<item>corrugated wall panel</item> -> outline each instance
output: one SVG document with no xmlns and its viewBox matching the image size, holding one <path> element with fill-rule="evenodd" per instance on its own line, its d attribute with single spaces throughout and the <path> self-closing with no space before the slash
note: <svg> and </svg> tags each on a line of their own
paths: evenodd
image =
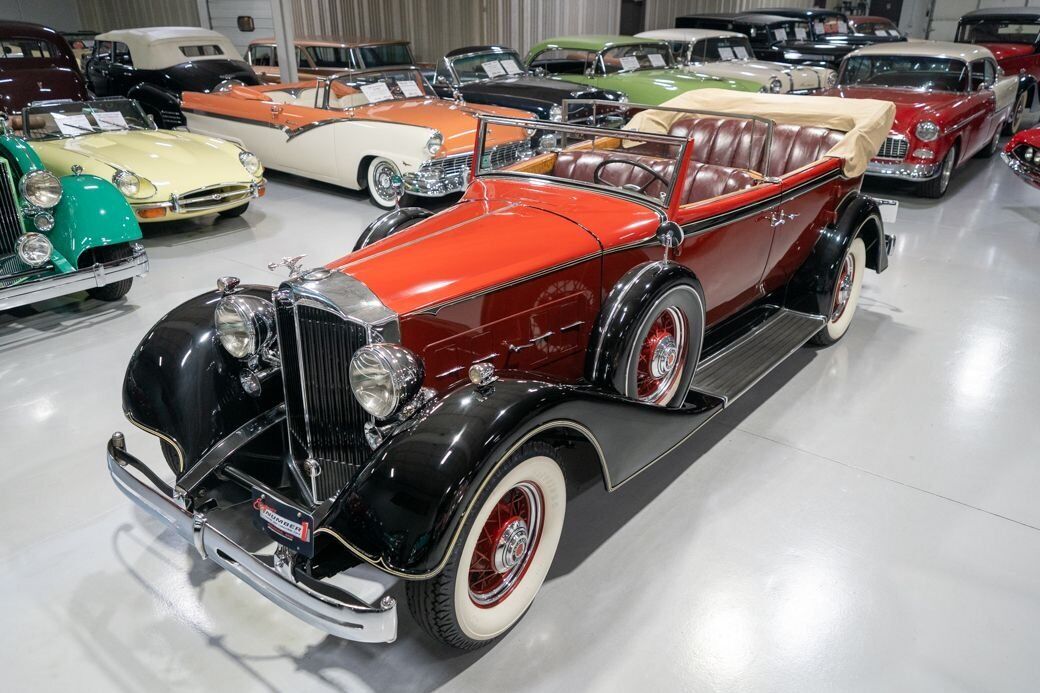
<svg viewBox="0 0 1040 693">
<path fill-rule="evenodd" d="M 153 0 L 146 2 L 139 0 L 77 0 L 81 25 L 102 32 L 114 29 L 160 26 L 199 26 L 199 18 L 196 0 Z"/>
<path fill-rule="evenodd" d="M 770 7 L 809 7 L 813 5 L 812 0 L 647 0 L 644 18 L 646 30 L 673 28 L 675 24 L 675 18 L 682 15 L 739 12 Z"/>
</svg>

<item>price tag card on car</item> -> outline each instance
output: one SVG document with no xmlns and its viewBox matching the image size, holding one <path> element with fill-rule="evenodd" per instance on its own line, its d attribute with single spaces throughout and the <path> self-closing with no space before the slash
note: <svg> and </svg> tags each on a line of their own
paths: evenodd
<svg viewBox="0 0 1040 693">
<path fill-rule="evenodd" d="M 786 41 L 788 37 L 785 28 L 780 28 L 773 31 L 776 41 Z"/>
<path fill-rule="evenodd" d="M 68 136 L 75 136 L 95 132 L 94 128 L 86 116 L 81 114 L 75 115 L 65 115 L 53 113 L 53 117 L 57 126 L 62 134 Z"/>
<path fill-rule="evenodd" d="M 663 56 L 659 54 L 655 53 L 650 53 L 648 57 L 652 66 L 654 67 L 661 68 L 666 67 L 666 62 Z"/>
<path fill-rule="evenodd" d="M 848 25 L 843 21 L 840 20 L 836 22 L 837 28 L 837 33 L 843 34 L 848 33 Z"/>
<path fill-rule="evenodd" d="M 623 71 L 637 70 L 640 66 L 639 59 L 634 56 L 625 56 L 620 58 L 620 61 Z"/>
<path fill-rule="evenodd" d="M 494 78 L 505 74 L 505 71 L 499 61 L 495 60 L 492 60 L 482 63 L 481 67 L 490 78 Z"/>
<path fill-rule="evenodd" d="M 718 49 L 719 56 L 721 60 L 728 61 L 734 60 L 736 56 L 733 49 L 721 45 Z"/>
<path fill-rule="evenodd" d="M 814 25 L 814 30 L 816 34 L 821 35 L 825 33 L 825 26 L 823 22 L 818 20 L 814 22 L 813 27 Z"/>
<path fill-rule="evenodd" d="M 795 27 L 794 30 L 795 36 L 797 40 L 802 41 L 807 40 L 807 33 L 804 27 Z"/>
<path fill-rule="evenodd" d="M 394 98 L 387 85 L 382 82 L 362 85 L 359 87 L 370 103 L 376 103 L 382 101 L 391 100 Z"/>
<path fill-rule="evenodd" d="M 93 116 L 99 127 L 103 130 L 115 131 L 128 129 L 127 123 L 122 113 L 118 112 L 106 112 L 94 111 Z"/>
<path fill-rule="evenodd" d="M 424 94 L 420 87 L 413 80 L 402 80 L 397 82 L 397 84 L 406 98 L 422 97 Z"/>
<path fill-rule="evenodd" d="M 734 46 L 733 50 L 737 59 L 740 60 L 745 60 L 749 58 L 749 54 L 746 48 L 742 46 Z"/>
<path fill-rule="evenodd" d="M 899 205 L 899 201 L 891 199 L 871 197 L 878 206 L 881 214 L 882 221 L 885 223 L 894 223 L 897 217 Z"/>
<path fill-rule="evenodd" d="M 501 66 L 505 69 L 506 73 L 510 75 L 515 75 L 522 74 L 523 71 L 513 59 L 504 59 L 500 61 Z"/>
</svg>

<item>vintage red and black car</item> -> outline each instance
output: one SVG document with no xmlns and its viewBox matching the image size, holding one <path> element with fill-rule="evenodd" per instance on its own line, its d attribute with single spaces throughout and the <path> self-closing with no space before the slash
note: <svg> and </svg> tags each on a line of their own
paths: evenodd
<svg viewBox="0 0 1040 693">
<path fill-rule="evenodd" d="M 1040 188 L 1040 126 L 1017 133 L 1008 143 L 1002 153 L 1002 158 L 1015 174 L 1034 187 Z"/>
<path fill-rule="evenodd" d="M 980 45 L 990 50 L 1005 73 L 1018 78 L 1018 90 L 1014 110 L 1005 134 L 1016 132 L 1022 125 L 1026 111 L 1040 108 L 1038 98 L 1038 82 L 1040 78 L 1040 7 L 1001 7 L 982 9 L 967 13 L 959 21 L 955 41 Z"/>
<path fill-rule="evenodd" d="M 37 24 L 14 21 L 1 21 L 0 26 L 0 46 L 4 54 L 0 57 L 0 110 L 12 115 L 18 113 L 31 102 L 61 99 L 83 100 L 87 98 L 86 82 L 80 70 L 77 59 L 65 38 L 53 29 Z"/>
<path fill-rule="evenodd" d="M 868 175 L 916 182 L 918 195 L 935 199 L 945 195 L 954 171 L 973 156 L 988 157 L 999 151 L 999 139 L 1003 126 L 1011 117 L 1016 91 L 1016 78 L 1004 76 L 991 53 L 986 48 L 946 42 L 915 41 L 877 45 L 857 50 L 845 58 L 839 72 L 837 87 L 824 94 L 854 99 L 885 99 L 896 105 L 896 114 L 892 131 L 869 165 Z"/>
<path fill-rule="evenodd" d="M 295 272 L 279 286 L 242 285 L 232 278 L 174 308 L 146 334 L 128 365 L 123 392 L 124 413 L 133 424 L 158 437 L 173 483 L 129 452 L 123 434 L 114 434 L 108 445 L 108 468 L 119 489 L 196 545 L 198 551 L 300 618 L 335 636 L 361 641 L 393 641 L 398 607 L 371 569 L 404 581 L 410 611 L 426 631 L 454 647 L 476 648 L 502 635 L 524 614 L 543 582 L 557 548 L 570 489 L 590 470 L 612 491 L 680 447 L 694 432 L 805 342 L 832 344 L 849 329 L 866 273 L 887 269 L 889 245 L 876 203 L 859 192 L 868 151 L 888 132 L 893 107 L 878 101 L 869 117 L 842 102 L 703 90 L 675 99 L 688 109 L 643 106 L 625 131 L 568 123 L 540 122 L 542 153 L 502 169 L 483 153 L 489 125 L 527 127 L 528 121 L 483 115 L 471 183 L 460 202 L 436 214 L 409 208 L 390 211 L 365 230 L 352 253 L 315 269 Z M 844 132 L 820 127 L 819 105 Z M 729 98 L 728 111 L 711 113 L 702 106 Z"/>
</svg>

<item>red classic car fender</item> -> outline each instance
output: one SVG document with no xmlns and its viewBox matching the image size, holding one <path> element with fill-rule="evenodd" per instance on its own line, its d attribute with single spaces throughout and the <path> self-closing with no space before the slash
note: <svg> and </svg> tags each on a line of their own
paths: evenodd
<svg viewBox="0 0 1040 693">
<path fill-rule="evenodd" d="M 596 388 L 557 384 L 506 375 L 484 389 L 471 385 L 462 386 L 431 402 L 406 430 L 397 432 L 378 448 L 353 486 L 340 496 L 315 536 L 333 540 L 364 560 L 388 572 L 409 579 L 426 579 L 443 569 L 487 480 L 522 443 L 540 441 L 562 448 L 564 472 L 570 474 L 584 462 L 599 465 L 607 490 L 612 490 L 676 448 L 722 408 L 722 400 L 693 392 L 681 408 L 665 408 L 631 400 Z M 653 436 L 633 432 L 653 430 Z"/>
</svg>

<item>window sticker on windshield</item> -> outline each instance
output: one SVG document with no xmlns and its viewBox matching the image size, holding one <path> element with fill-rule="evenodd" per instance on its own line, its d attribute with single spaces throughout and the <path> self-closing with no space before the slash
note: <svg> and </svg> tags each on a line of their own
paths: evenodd
<svg viewBox="0 0 1040 693">
<path fill-rule="evenodd" d="M 499 61 L 495 60 L 489 60 L 481 64 L 482 68 L 489 77 L 493 78 L 504 75 L 505 71 Z"/>
<path fill-rule="evenodd" d="M 900 32 L 896 29 L 889 29 L 888 32 L 890 36 L 895 37 L 901 37 L 901 36 Z"/>
<path fill-rule="evenodd" d="M 523 71 L 513 59 L 504 59 L 500 61 L 501 65 L 509 75 L 514 75 L 521 74 Z"/>
<path fill-rule="evenodd" d="M 86 116 L 81 114 L 75 115 L 65 115 L 54 113 L 53 116 L 56 124 L 62 134 L 69 136 L 75 136 L 84 134 L 94 132 L 94 129 Z"/>
<path fill-rule="evenodd" d="M 128 129 L 127 123 L 122 113 L 118 112 L 111 112 L 95 111 L 93 114 L 94 118 L 101 130 L 123 130 Z"/>
<path fill-rule="evenodd" d="M 815 21 L 813 25 L 814 26 L 814 30 L 816 34 L 825 34 L 825 27 L 823 21 Z"/>
<path fill-rule="evenodd" d="M 666 62 L 663 56 L 659 54 L 655 53 L 650 53 L 648 57 L 653 67 L 661 68 L 666 67 Z"/>
<path fill-rule="evenodd" d="M 742 46 L 736 46 L 732 48 L 738 60 L 745 60 L 749 58 L 749 54 L 746 48 Z"/>
<path fill-rule="evenodd" d="M 787 33 L 784 28 L 774 29 L 774 35 L 777 41 L 786 41 L 788 37 L 787 38 Z"/>
<path fill-rule="evenodd" d="M 807 39 L 807 33 L 804 27 L 795 27 L 794 30 L 795 36 L 797 40 L 803 41 Z"/>
<path fill-rule="evenodd" d="M 398 80 L 397 84 L 406 98 L 422 97 L 424 95 L 422 90 L 419 87 L 416 82 L 410 79 Z"/>
<path fill-rule="evenodd" d="M 837 23 L 837 32 L 843 34 L 848 32 L 848 27 L 846 22 L 838 20 Z"/>
<path fill-rule="evenodd" d="M 734 60 L 735 58 L 734 50 L 728 47 L 723 46 L 719 46 L 718 49 L 719 56 L 722 60 L 727 61 Z"/>
<path fill-rule="evenodd" d="M 623 71 L 636 70 L 640 67 L 639 59 L 635 56 L 625 56 L 620 58 L 620 61 Z"/>
<path fill-rule="evenodd" d="M 376 103 L 381 101 L 390 100 L 394 98 L 387 85 L 383 81 L 378 83 L 366 84 L 360 86 L 361 90 L 370 103 Z"/>
</svg>

